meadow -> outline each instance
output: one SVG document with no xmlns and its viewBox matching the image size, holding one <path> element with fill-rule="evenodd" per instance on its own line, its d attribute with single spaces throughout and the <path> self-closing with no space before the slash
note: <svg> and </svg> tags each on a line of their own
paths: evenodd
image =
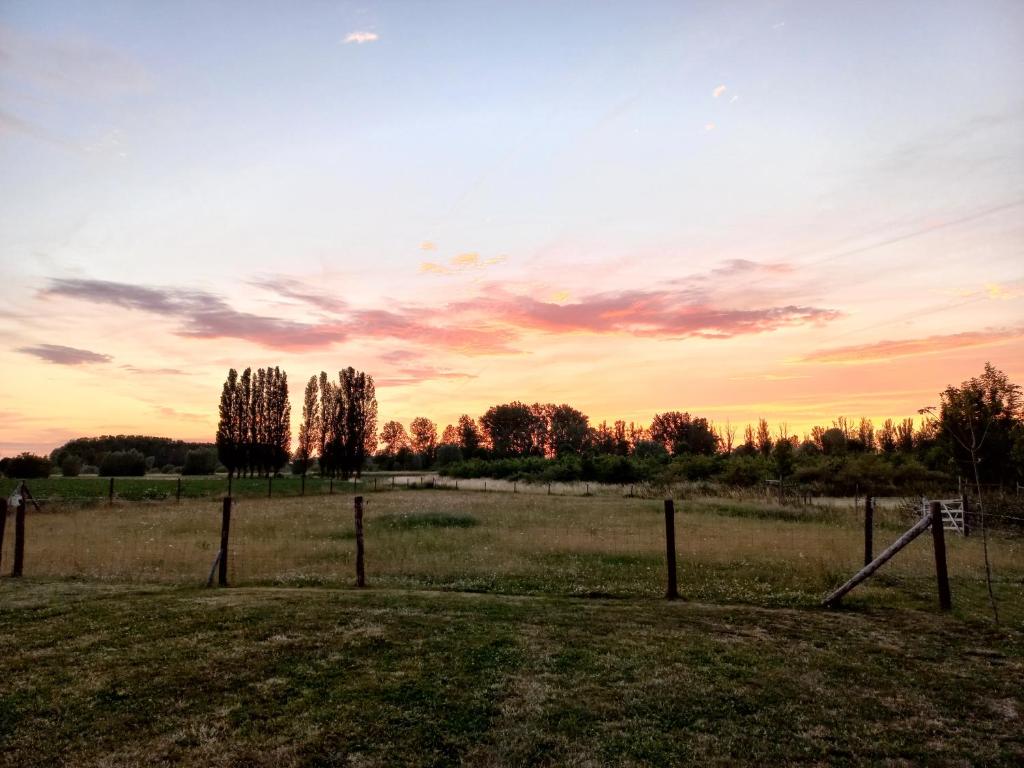
<svg viewBox="0 0 1024 768">
<path fill-rule="evenodd" d="M 366 493 L 365 530 L 368 580 L 375 586 L 507 594 L 606 597 L 658 597 L 665 589 L 665 540 L 662 502 L 655 499 L 456 491 L 429 489 Z M 698 497 L 678 500 L 676 524 L 681 596 L 697 601 L 811 608 L 858 569 L 863 559 L 863 522 L 859 512 L 837 507 L 782 507 L 774 504 Z M 204 584 L 219 546 L 221 506 L 213 499 L 184 499 L 180 502 L 52 505 L 28 516 L 25 575 L 62 579 L 75 578 L 116 583 Z M 228 583 L 240 586 L 348 586 L 353 583 L 355 550 L 352 494 L 321 496 L 236 499 L 232 512 Z M 928 608 L 934 603 L 934 560 L 929 536 L 919 538 L 848 599 L 856 604 Z M 948 536 L 947 548 L 956 608 L 965 616 L 987 616 L 981 536 Z M 993 532 L 988 539 L 996 596 L 1008 621 L 1024 620 L 1024 538 Z M 876 511 L 875 553 L 893 540 L 912 522 L 911 512 L 892 508 Z M 2 563 L 11 564 L 12 535 L 6 535 Z"/>
<path fill-rule="evenodd" d="M 790 507 L 722 499 L 677 499 L 680 601 L 665 601 L 664 515 L 660 500 L 422 489 L 367 493 L 365 523 L 368 588 L 355 590 L 352 495 L 237 499 L 232 513 L 228 589 L 203 588 L 219 543 L 221 507 L 214 499 L 53 505 L 27 515 L 25 577 L 0 579 L 0 653 L 6 664 L 0 695 L 0 765 L 107 766 L 516 765 L 696 765 L 1019 764 L 1024 757 L 1024 541 L 992 532 L 990 550 L 1001 622 L 994 624 L 986 597 L 980 537 L 947 536 L 954 611 L 938 611 L 930 536 L 920 537 L 834 611 L 818 607 L 823 595 L 858 569 L 863 554 L 862 519 L 847 507 Z M 908 513 L 894 507 L 877 512 L 876 552 L 906 528 Z M 9 520 L 0 567 L 9 573 L 12 535 Z"/>
</svg>

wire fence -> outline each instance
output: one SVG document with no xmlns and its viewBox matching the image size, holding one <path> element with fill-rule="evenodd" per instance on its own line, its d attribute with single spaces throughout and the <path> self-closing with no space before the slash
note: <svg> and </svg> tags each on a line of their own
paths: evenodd
<svg viewBox="0 0 1024 768">
<path fill-rule="evenodd" d="M 666 590 L 666 531 L 662 500 L 605 495 L 469 492 L 460 484 L 459 491 L 428 487 L 416 492 L 365 494 L 366 573 L 370 587 L 456 590 L 516 594 L 657 598 Z M 865 564 L 864 512 L 842 507 L 803 507 L 699 497 L 677 500 L 675 521 L 679 587 L 682 598 L 711 602 L 741 602 L 769 606 L 813 606 Z M 222 505 L 211 499 L 184 499 L 180 503 L 44 504 L 40 513 L 29 507 L 25 521 L 24 576 L 83 579 L 121 583 L 206 584 L 220 549 Z M 355 579 L 356 538 L 350 494 L 321 496 L 236 499 L 232 505 L 226 580 L 232 586 L 353 586 Z M 986 544 L 996 600 L 1006 615 L 1024 617 L 1024 538 L 1011 530 L 987 530 L 984 543 L 976 522 L 972 536 L 947 535 L 947 551 L 955 603 L 965 613 L 982 616 L 988 609 L 985 558 Z M 902 552 L 853 595 L 871 605 L 928 607 L 934 603 L 936 563 L 924 536 Z M 875 555 L 901 534 L 919 515 L 919 499 L 875 509 L 872 528 Z M 10 573 L 14 554 L 13 509 L 9 511 L 0 557 L 0 571 Z"/>
</svg>

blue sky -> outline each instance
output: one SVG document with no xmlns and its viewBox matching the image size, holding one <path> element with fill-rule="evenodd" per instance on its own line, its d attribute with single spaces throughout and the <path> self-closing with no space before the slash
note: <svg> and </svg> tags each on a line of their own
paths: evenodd
<svg viewBox="0 0 1024 768">
<path fill-rule="evenodd" d="M 1024 6 L 1017 2 L 771 3 L 82 3 L 4 2 L 0 6 L 0 259 L 13 293 L 0 328 L 19 342 L 0 357 L 38 372 L 57 394 L 72 382 L 109 390 L 110 364 L 143 367 L 168 358 L 189 374 L 162 383 L 161 405 L 132 398 L 138 383 L 120 376 L 108 410 L 87 423 L 68 406 L 69 431 L 128 427 L 201 436 L 225 365 L 285 361 L 296 378 L 353 363 L 393 382 L 381 411 L 446 420 L 498 400 L 573 398 L 597 417 L 634 416 L 678 406 L 743 420 L 769 411 L 800 425 L 817 417 L 807 399 L 845 382 L 847 399 L 823 399 L 820 420 L 840 407 L 893 416 L 936 388 L 971 374 L 988 356 L 1021 373 L 1024 169 Z M 855 376 L 801 360 L 822 349 L 924 339 L 917 386 L 894 390 L 899 358 L 858 365 Z M 1 384 L 0 395 L 13 404 L 0 445 L 41 445 L 63 427 L 27 423 L 38 393 L 21 385 Z M 187 290 L 247 316 L 189 329 L 180 315 Z M 67 364 L 19 350 L 59 344 L 109 357 L 111 361 Z M 283 345 L 268 320 L 315 326 L 316 346 Z M 180 303 L 161 314 L 124 298 L 134 288 L 163 290 Z M 635 388 L 617 378 L 622 367 L 648 370 L 651 380 L 689 383 Z M 695 366 L 761 384 L 730 388 L 688 373 Z M 310 290 L 347 303 L 349 316 L 308 302 Z M 466 335 L 482 328 L 503 341 L 467 349 Z M 935 360 L 945 337 L 968 333 L 956 345 L 952 358 Z M 87 280 L 121 285 L 116 302 Z M 765 377 L 799 382 L 782 391 L 764 387 Z M 773 320 L 739 321 L 734 314 L 752 309 Z M 60 278 L 86 282 L 54 291 Z M 888 395 L 862 400 L 870 387 Z"/>
</svg>

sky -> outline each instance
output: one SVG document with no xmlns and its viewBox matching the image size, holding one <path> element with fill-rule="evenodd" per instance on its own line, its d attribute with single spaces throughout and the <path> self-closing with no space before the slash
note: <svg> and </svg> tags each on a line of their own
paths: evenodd
<svg viewBox="0 0 1024 768">
<path fill-rule="evenodd" d="M 592 418 L 648 423 L 655 413 L 679 409 L 739 428 L 761 417 L 797 435 L 837 417 L 903 418 L 937 402 L 940 389 L 980 373 L 986 360 L 1024 384 L 1024 4 L 1017 2 L 436 2 L 0 2 L 0 335 L 0 455 L 48 450 L 75 436 L 128 433 L 212 441 L 221 385 L 229 367 L 279 365 L 288 373 L 296 422 L 306 379 L 351 365 L 375 377 L 381 422 L 427 416 L 442 426 L 509 400 L 570 403 Z"/>
</svg>

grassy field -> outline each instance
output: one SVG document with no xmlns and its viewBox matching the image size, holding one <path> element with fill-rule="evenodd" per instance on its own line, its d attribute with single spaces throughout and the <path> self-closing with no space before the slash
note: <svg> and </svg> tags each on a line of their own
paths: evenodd
<svg viewBox="0 0 1024 768">
<path fill-rule="evenodd" d="M 503 594 L 608 597 L 656 597 L 664 592 L 664 519 L 660 502 L 639 499 L 589 498 L 422 490 L 368 495 L 366 505 L 367 574 L 371 584 L 381 587 L 483 592 Z M 717 603 L 745 603 L 762 606 L 811 607 L 858 569 L 864 554 L 860 516 L 838 510 L 799 509 L 700 498 L 679 503 L 677 525 L 681 592 L 686 599 Z M 219 545 L 220 506 L 209 499 L 182 502 L 65 508 L 29 515 L 25 573 L 29 576 L 127 583 L 204 584 Z M 242 586 L 351 586 L 355 551 L 351 496 L 239 500 L 232 513 L 229 582 Z M 854 605 L 930 609 L 935 603 L 934 564 L 929 535 L 921 537 L 848 599 Z M 955 608 L 963 618 L 988 617 L 981 538 L 947 537 Z M 996 592 L 1005 622 L 1024 626 L 1024 539 L 1000 534 L 989 540 Z M 894 510 L 878 514 L 877 552 L 908 525 Z M 12 540 L 9 523 L 2 563 L 10 568 Z"/>
<path fill-rule="evenodd" d="M 904 607 L 843 611 L 716 606 L 690 602 L 529 597 L 393 590 L 137 587 L 5 579 L 0 582 L 0 656 L 4 661 L 0 700 L 0 766 L 281 766 L 922 765 L 1020 765 L 1024 758 L 1024 635 L 1014 630 Z"/>
<path fill-rule="evenodd" d="M 114 477 L 114 497 L 116 501 L 160 501 L 176 498 L 180 479 L 181 497 L 187 499 L 216 498 L 227 494 L 228 480 L 227 475 L 189 476 L 152 474 L 141 477 Z M 49 478 L 26 481 L 32 495 L 39 500 L 55 502 L 105 502 L 108 498 L 111 478 L 91 476 L 71 478 L 53 476 Z M 328 495 L 333 487 L 336 493 L 373 490 L 374 477 L 364 478 L 362 482 L 323 479 L 309 475 L 305 482 L 305 492 L 309 495 Z M 264 497 L 268 494 L 268 478 L 236 478 L 232 480 L 232 495 L 243 497 Z M 300 496 L 303 486 L 301 477 L 288 475 L 273 478 L 269 483 L 273 496 Z M 0 477 L 0 494 L 7 497 L 20 481 Z M 377 477 L 378 486 L 383 488 L 391 479 Z"/>
</svg>

